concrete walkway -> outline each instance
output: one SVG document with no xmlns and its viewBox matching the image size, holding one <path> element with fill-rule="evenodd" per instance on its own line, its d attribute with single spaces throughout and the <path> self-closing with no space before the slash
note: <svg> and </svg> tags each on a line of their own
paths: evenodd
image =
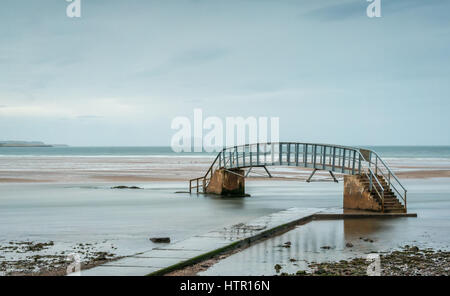
<svg viewBox="0 0 450 296">
<path fill-rule="evenodd" d="M 81 276 L 141 276 L 158 273 L 191 264 L 211 257 L 218 253 L 232 249 L 269 235 L 274 232 L 290 227 L 303 221 L 308 221 L 312 219 L 313 215 L 324 210 L 313 208 L 293 208 L 279 212 L 266 216 L 258 218 L 247 223 L 243 223 L 220 229 L 209 232 L 203 235 L 195 236 L 173 244 L 166 244 L 162 247 L 156 248 L 146 252 L 111 262 L 86 270 L 81 271 Z"/>
<path fill-rule="evenodd" d="M 305 223 L 313 220 L 330 219 L 372 218 L 417 217 L 417 214 L 409 213 L 390 214 L 362 211 L 348 211 L 344 213 L 342 209 L 293 208 L 258 218 L 247 223 L 242 223 L 209 232 L 203 235 L 195 236 L 179 242 L 162 246 L 136 255 L 131 256 L 86 270 L 81 271 L 81 276 L 139 276 L 163 274 L 207 259 L 219 254 L 250 243 L 254 241 L 289 229 L 300 223 Z"/>
</svg>

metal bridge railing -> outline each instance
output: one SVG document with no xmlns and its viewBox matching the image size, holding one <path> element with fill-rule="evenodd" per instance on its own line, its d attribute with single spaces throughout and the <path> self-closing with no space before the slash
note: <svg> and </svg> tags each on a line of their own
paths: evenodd
<svg viewBox="0 0 450 296">
<path fill-rule="evenodd" d="M 368 176 L 369 184 L 369 190 L 376 192 L 382 202 L 382 206 L 384 210 L 384 188 L 379 179 L 382 175 L 387 181 L 389 188 L 396 192 L 402 200 L 406 210 L 406 190 L 394 173 L 380 157 L 374 151 L 345 146 L 309 143 L 285 142 L 277 143 L 262 143 L 250 144 L 225 148 L 219 153 L 205 175 L 202 177 L 190 180 L 190 192 L 194 189 L 202 188 L 205 190 L 215 170 L 219 168 L 231 169 L 272 166 L 295 166 L 335 172 L 343 174 L 356 175 L 356 174 Z"/>
</svg>

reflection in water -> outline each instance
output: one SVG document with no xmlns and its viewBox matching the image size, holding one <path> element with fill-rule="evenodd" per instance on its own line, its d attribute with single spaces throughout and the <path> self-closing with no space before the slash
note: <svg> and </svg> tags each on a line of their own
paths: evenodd
<svg viewBox="0 0 450 296">
<path fill-rule="evenodd" d="M 220 262 L 202 274 L 207 275 L 214 275 L 218 274 L 227 275 L 248 275 L 255 274 L 268 275 L 275 274 L 274 265 L 280 263 L 283 267 L 283 272 L 295 272 L 300 269 L 306 269 L 309 262 L 320 260 L 322 258 L 328 258 L 327 253 L 334 250 L 341 250 L 345 247 L 344 232 L 344 221 L 316 221 L 300 226 L 295 229 L 284 234 L 264 241 L 227 258 Z M 290 243 L 290 247 L 286 247 L 286 243 Z"/>
<path fill-rule="evenodd" d="M 363 219 L 344 219 L 344 231 L 345 239 L 350 240 L 354 239 L 355 237 L 359 237 L 363 235 L 375 235 L 379 232 L 385 231 L 389 231 L 392 226 L 385 222 L 388 220 L 392 220 L 393 219 L 386 218 L 380 219 L 367 218 Z"/>
<path fill-rule="evenodd" d="M 269 239 L 250 247 L 219 262 L 200 275 L 270 275 L 277 274 L 273 266 L 279 263 L 282 267 L 281 272 L 294 273 L 299 270 L 307 270 L 310 262 L 326 262 L 344 260 L 356 257 L 365 257 L 371 253 L 387 252 L 401 247 L 407 244 L 420 246 L 420 248 L 449 249 L 450 241 L 448 234 L 448 220 L 442 221 L 441 225 L 433 224 L 434 231 L 430 231 L 428 222 L 415 218 L 366 218 L 362 219 L 330 220 L 318 220 L 298 227 L 282 235 Z M 291 243 L 290 248 L 285 248 L 287 241 Z M 350 242 L 352 247 L 346 246 Z"/>
</svg>

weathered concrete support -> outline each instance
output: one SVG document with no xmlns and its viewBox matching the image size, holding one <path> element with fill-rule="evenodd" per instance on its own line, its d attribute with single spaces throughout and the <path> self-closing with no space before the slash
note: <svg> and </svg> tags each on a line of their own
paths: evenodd
<svg viewBox="0 0 450 296">
<path fill-rule="evenodd" d="M 381 205 L 373 198 L 368 190 L 365 185 L 361 183 L 358 175 L 345 175 L 344 178 L 344 188 L 343 209 L 353 209 L 364 210 L 377 211 L 381 212 L 382 210 Z"/>
<path fill-rule="evenodd" d="M 214 173 L 209 184 L 206 189 L 206 193 L 219 194 L 217 195 L 228 196 L 242 197 L 246 196 L 245 191 L 245 181 L 244 170 L 240 169 L 234 169 L 230 170 L 222 169 L 217 169 Z"/>
</svg>

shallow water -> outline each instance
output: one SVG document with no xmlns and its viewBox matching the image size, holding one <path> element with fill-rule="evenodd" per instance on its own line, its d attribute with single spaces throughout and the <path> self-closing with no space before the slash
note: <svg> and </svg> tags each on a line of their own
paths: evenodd
<svg viewBox="0 0 450 296">
<path fill-rule="evenodd" d="M 174 242 L 213 230 L 247 221 L 292 207 L 342 208 L 342 183 L 279 181 L 247 181 L 246 188 L 252 197 L 243 199 L 223 198 L 174 192 L 187 189 L 185 183 L 164 183 L 128 184 L 141 186 L 145 190 L 114 190 L 109 188 L 115 184 L 70 185 L 56 184 L 0 184 L 0 245 L 14 241 L 55 242 L 55 246 L 48 252 L 67 250 L 80 243 L 96 244 L 98 250 L 113 252 L 118 255 L 130 255 L 149 250 L 156 246 L 148 238 L 158 236 L 168 236 Z M 275 263 L 287 264 L 291 257 L 300 260 L 321 260 L 346 257 L 372 251 L 368 249 L 386 250 L 406 244 L 447 249 L 449 244 L 450 214 L 450 187 L 448 179 L 436 180 L 408 180 L 406 184 L 409 191 L 409 212 L 418 212 L 419 218 L 379 220 L 325 221 L 314 222 L 232 256 L 213 267 L 205 274 L 270 274 Z M 286 241 L 290 241 L 294 244 L 290 250 L 275 247 Z M 358 240 L 360 236 L 369 237 L 375 241 L 372 245 Z M 343 247 L 348 240 L 356 246 L 350 253 Z M 249 267 L 240 269 L 232 268 L 237 262 Z M 319 247 L 329 245 L 334 248 L 326 252 Z M 15 260 L 28 254 L 14 254 Z"/>
<path fill-rule="evenodd" d="M 420 248 L 432 248 L 436 250 L 450 250 L 450 185 L 448 179 L 436 180 L 411 180 L 406 182 L 409 189 L 409 212 L 418 213 L 418 218 L 391 218 L 375 219 L 371 218 L 325 221 L 316 221 L 300 226 L 280 236 L 269 239 L 222 260 L 200 275 L 272 275 L 277 273 L 274 268 L 275 264 L 280 264 L 282 268 L 281 272 L 294 273 L 299 270 L 308 270 L 308 263 L 315 262 L 339 261 L 355 257 L 364 257 L 371 253 L 386 252 L 408 245 L 414 245 Z M 284 248 L 280 246 L 287 242 L 292 242 L 291 248 Z M 353 247 L 346 247 L 346 243 L 352 243 Z M 290 259 L 298 260 L 292 263 Z M 330 247 L 330 249 L 325 249 L 321 247 Z"/>
<path fill-rule="evenodd" d="M 243 199 L 237 198 L 222 199 L 217 197 L 173 192 L 187 189 L 185 183 L 133 184 L 146 188 L 142 190 L 114 190 L 109 188 L 114 184 L 74 186 L 76 185 L 42 184 L 0 184 L 0 245 L 13 241 L 53 241 L 64 245 L 82 243 L 109 242 L 118 248 L 114 252 L 120 255 L 129 255 L 148 250 L 156 246 L 148 238 L 158 236 L 169 236 L 174 242 L 198 234 L 202 234 L 211 230 L 243 222 L 291 207 L 337 207 L 342 203 L 342 184 L 328 183 L 311 184 L 296 182 L 277 182 L 248 182 L 247 190 L 253 197 Z"/>
</svg>

